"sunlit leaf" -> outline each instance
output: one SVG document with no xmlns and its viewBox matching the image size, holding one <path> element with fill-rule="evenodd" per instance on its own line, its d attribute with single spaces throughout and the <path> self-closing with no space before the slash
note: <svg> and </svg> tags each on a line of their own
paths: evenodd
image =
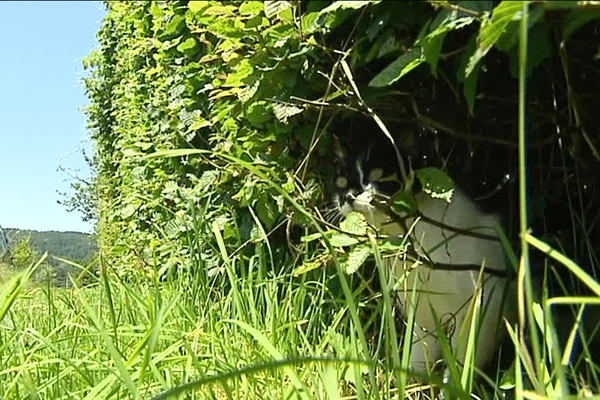
<svg viewBox="0 0 600 400">
<path fill-rule="evenodd" d="M 177 46 L 177 50 L 189 56 L 192 56 L 197 53 L 200 49 L 200 47 L 197 43 L 193 38 L 188 38 Z"/>
<path fill-rule="evenodd" d="M 376 87 L 380 87 L 387 86 L 395 82 L 422 63 L 425 59 L 423 53 L 422 48 L 419 46 L 411 49 L 398 58 L 386 67 L 369 82 L 369 86 Z"/>
<path fill-rule="evenodd" d="M 477 62 L 483 57 L 502 35 L 510 22 L 515 19 L 522 9 L 523 1 L 503 1 L 494 9 L 491 20 L 483 22 L 480 29 L 477 49 L 470 60 L 466 72 L 467 77 L 471 73 Z"/>
<path fill-rule="evenodd" d="M 264 1 L 264 9 L 266 17 L 270 19 L 277 15 L 281 12 L 291 7 L 291 3 L 288 1 Z"/>
<path fill-rule="evenodd" d="M 359 243 L 358 239 L 349 235 L 342 233 L 336 233 L 331 236 L 330 241 L 331 245 L 335 247 L 339 247 L 350 246 Z"/>
<path fill-rule="evenodd" d="M 124 207 L 121 212 L 121 217 L 124 219 L 126 219 L 130 217 L 135 213 L 136 209 L 133 205 L 128 205 Z"/>
<path fill-rule="evenodd" d="M 315 269 L 320 268 L 328 263 L 332 258 L 331 254 L 327 253 L 322 253 L 317 255 L 309 260 L 304 261 L 300 267 L 296 268 L 293 272 L 293 276 L 298 276 L 306 273 L 310 271 Z"/>
<path fill-rule="evenodd" d="M 343 231 L 354 233 L 358 235 L 365 235 L 367 230 L 367 223 L 365 217 L 362 213 L 356 212 L 352 212 L 345 218 L 340 223 L 340 227 Z"/>
<path fill-rule="evenodd" d="M 174 15 L 166 26 L 163 32 L 160 34 L 159 39 L 163 41 L 172 39 L 179 35 L 185 26 L 185 21 L 183 17 L 178 15 Z"/>
<path fill-rule="evenodd" d="M 454 187 L 454 182 L 449 176 L 438 169 L 433 167 L 429 167 L 422 169 L 416 170 L 416 173 L 422 186 L 423 191 L 429 194 L 434 198 L 440 198 L 450 203 Z"/>
<path fill-rule="evenodd" d="M 262 1 L 244 1 L 240 6 L 239 11 L 241 15 L 250 15 L 259 13 L 263 11 L 264 7 L 264 5 Z"/>
<path fill-rule="evenodd" d="M 359 1 L 356 1 L 336 1 L 322 10 L 321 9 L 321 13 L 325 13 L 337 11 L 341 9 L 358 9 L 364 7 L 368 5 L 373 5 L 377 4 L 381 2 L 380 0 L 376 1 L 363 0 Z"/>
<path fill-rule="evenodd" d="M 196 13 L 200 12 L 210 7 L 210 2 L 208 1 L 189 1 L 188 6 L 189 11 Z"/>
<path fill-rule="evenodd" d="M 367 245 L 362 245 L 354 248 L 349 252 L 348 258 L 344 264 L 344 268 L 346 273 L 351 274 L 355 273 L 364 263 L 367 259 L 372 253 L 372 248 Z"/>
<path fill-rule="evenodd" d="M 244 79 L 250 76 L 254 72 L 254 68 L 248 60 L 242 59 L 236 64 L 234 72 L 229 74 L 225 82 L 225 86 L 241 86 L 245 84 Z"/>
<path fill-rule="evenodd" d="M 273 111 L 276 118 L 281 122 L 287 123 L 289 117 L 296 115 L 302 112 L 305 109 L 292 105 L 283 104 L 279 103 L 275 103 L 273 106 Z"/>
</svg>

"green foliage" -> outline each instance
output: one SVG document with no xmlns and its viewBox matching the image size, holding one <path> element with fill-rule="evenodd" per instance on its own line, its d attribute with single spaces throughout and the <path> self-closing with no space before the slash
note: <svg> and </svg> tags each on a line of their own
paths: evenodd
<svg viewBox="0 0 600 400">
<path fill-rule="evenodd" d="M 305 91 L 306 85 L 298 69 L 307 59 L 292 21 L 279 16 L 285 9 L 274 10 L 271 22 L 264 16 L 262 3 L 245 3 L 239 10 L 233 6 L 210 2 L 197 4 L 192 2 L 189 8 L 173 3 L 110 3 L 106 20 L 98 36 L 102 47 L 85 60 L 93 70 L 86 83 L 92 103 L 87 111 L 99 155 L 100 231 L 103 244 L 110 250 L 121 249 L 120 255 L 126 258 L 141 256 L 146 264 L 155 255 L 166 262 L 190 253 L 178 245 L 189 227 L 189 211 L 194 208 L 217 220 L 231 249 L 237 248 L 253 229 L 252 209 L 268 231 L 284 211 L 284 203 L 281 197 L 239 165 L 206 156 L 189 156 L 180 158 L 148 159 L 143 156 L 156 151 L 192 147 L 220 151 L 267 168 L 284 164 L 292 166 L 296 158 L 285 144 L 300 125 L 289 121 L 297 111 L 290 107 L 275 106 L 271 99 L 288 101 L 292 92 Z M 297 190 L 293 179 L 285 170 L 272 168 L 272 180 L 292 191 Z M 161 243 L 159 255 L 148 246 L 154 241 Z M 241 237 L 234 226 L 240 226 L 244 232 Z M 306 199 L 313 202 L 317 195 Z"/>
<path fill-rule="evenodd" d="M 23 237 L 17 242 L 11 250 L 11 252 L 13 259 L 13 263 L 14 267 L 18 270 L 22 270 L 28 267 L 33 264 L 35 260 L 39 257 L 39 253 L 33 246 L 29 237 Z"/>
<path fill-rule="evenodd" d="M 454 188 L 454 184 L 452 180 L 438 169 L 430 167 L 418 170 L 417 173 L 418 178 L 422 186 L 424 192 L 430 195 L 434 198 L 440 198 L 445 200 L 449 203 L 452 198 L 452 191 Z"/>
<path fill-rule="evenodd" d="M 195 357 L 187 359 L 193 369 L 177 376 L 177 383 L 210 370 L 228 371 L 240 361 L 264 361 L 265 354 L 287 356 L 322 354 L 332 347 L 336 354 L 360 359 L 371 368 L 371 357 L 387 360 L 383 380 L 407 367 L 408 357 L 384 357 L 394 352 L 392 301 L 366 296 L 368 284 L 357 277 L 369 257 L 402 252 L 404 244 L 378 243 L 356 215 L 342 223 L 342 231 L 324 229 L 316 208 L 323 203 L 333 171 L 329 149 L 330 135 L 354 115 L 415 122 L 433 131 L 429 144 L 436 158 L 463 158 L 468 169 L 475 170 L 483 152 L 477 141 L 499 142 L 513 147 L 514 107 L 498 117 L 495 94 L 486 98 L 486 90 L 497 89 L 505 103 L 514 104 L 511 73 L 516 76 L 521 2 L 502 2 L 492 9 L 491 2 L 395 2 L 180 1 L 174 2 L 106 2 L 108 11 L 98 35 L 100 46 L 83 61 L 90 74 L 84 81 L 91 103 L 86 110 L 98 161 L 94 185 L 99 211 L 98 235 L 103 257 L 119 271 L 102 269 L 105 295 L 110 295 L 113 279 L 123 279 L 119 295 L 128 298 L 123 304 L 108 302 L 112 317 L 104 321 L 88 306 L 86 313 L 106 350 L 103 359 L 120 375 L 122 389 L 111 374 L 103 387 L 95 376 L 93 394 L 119 397 L 119 389 L 137 397 L 147 375 L 156 371 L 153 358 L 166 315 L 175 308 L 176 297 L 149 307 L 141 299 L 148 295 L 129 292 L 127 285 L 176 285 L 176 292 L 190 295 L 171 323 L 179 329 L 173 337 L 191 336 L 197 320 L 210 320 L 212 337 L 249 337 L 259 353 L 243 346 L 244 357 L 233 359 L 228 351 L 223 365 L 212 348 L 212 365 L 199 365 Z M 561 57 L 559 46 L 549 46 L 552 16 L 566 23 L 560 37 L 566 40 L 597 15 L 572 3 L 556 6 L 548 2 L 532 4 L 529 28 L 530 37 L 528 75 L 533 80 L 544 59 Z M 143 323 L 126 308 L 132 301 L 146 311 L 144 339 L 132 354 L 123 355 L 122 345 L 113 343 L 123 313 L 131 319 L 131 334 L 122 343 L 141 337 L 135 328 Z M 357 307 L 370 308 L 375 301 L 377 308 L 365 327 L 384 317 L 388 333 L 371 352 L 357 316 Z M 358 396 L 379 398 L 374 369 L 367 370 L 372 381 L 363 387 L 363 367 L 351 366 L 341 374 Z M 425 169 L 416 173 L 432 193 L 447 194 L 452 183 L 438 170 Z M 597 141 L 584 133 L 572 145 L 585 162 L 597 158 Z M 286 363 L 283 374 L 298 394 L 305 398 L 306 390 Z M 411 210 L 410 199 L 397 196 L 392 206 Z M 547 158 L 565 159 L 563 144 Z M 173 386 L 161 376 L 151 390 Z M 423 110 L 446 117 L 441 122 L 422 114 Z M 467 398 L 472 384 L 454 389 Z M 239 393 L 224 384 L 226 394 L 234 399 Z M 141 374 L 133 376 L 128 369 L 135 362 Z M 233 342 L 220 344 L 229 351 L 239 346 Z M 351 294 L 347 279 L 360 287 Z M 183 343 L 187 355 L 196 344 Z M 539 98 L 554 98 L 542 89 Z M 146 359 L 140 357 L 141 349 L 148 349 Z M 185 329 L 177 325 L 183 314 Z M 288 311 L 278 307 L 283 298 Z"/>
<path fill-rule="evenodd" d="M 92 178 L 88 179 L 81 178 L 78 171 L 72 171 L 60 165 L 59 169 L 68 175 L 71 181 L 70 186 L 70 192 L 56 192 L 64 199 L 56 201 L 60 204 L 66 207 L 69 212 L 78 211 L 83 215 L 81 217 L 84 222 L 96 222 L 98 218 L 98 205 L 97 190 L 95 182 L 95 178 L 97 173 L 96 168 L 98 162 L 97 155 L 90 157 L 86 155 L 85 151 L 81 152 L 90 170 Z"/>
</svg>

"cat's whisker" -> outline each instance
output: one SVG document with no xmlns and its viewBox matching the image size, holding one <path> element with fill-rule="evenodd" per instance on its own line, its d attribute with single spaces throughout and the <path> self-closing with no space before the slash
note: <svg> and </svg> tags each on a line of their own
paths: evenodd
<svg viewBox="0 0 600 400">
<path fill-rule="evenodd" d="M 339 209 L 335 202 L 330 202 L 323 207 L 321 208 L 321 212 L 325 221 L 334 224 L 336 224 L 339 220 L 341 216 Z"/>
</svg>

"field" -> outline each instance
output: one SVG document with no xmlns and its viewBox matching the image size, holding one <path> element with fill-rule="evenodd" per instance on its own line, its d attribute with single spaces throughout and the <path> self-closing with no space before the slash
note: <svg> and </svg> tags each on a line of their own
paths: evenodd
<svg viewBox="0 0 600 400">
<path fill-rule="evenodd" d="M 406 373 L 404 353 L 391 339 L 397 335 L 389 313 L 389 291 L 357 304 L 346 300 L 333 272 L 324 270 L 312 275 L 274 274 L 264 267 L 269 261 L 268 246 L 257 246 L 250 258 L 239 253 L 227 258 L 217 279 L 199 274 L 197 280 L 160 282 L 152 277 L 134 282 L 121 280 L 116 272 L 99 258 L 91 266 L 99 272 L 96 281 L 86 286 L 69 289 L 34 286 L 26 282 L 41 262 L 3 282 L 0 303 L 0 399 L 143 399 L 184 398 L 188 399 L 289 398 L 319 399 L 396 398 L 399 390 L 409 397 L 433 398 L 441 386 L 451 397 L 470 398 L 469 392 L 475 391 L 483 398 L 496 398 L 516 387 L 529 388 L 525 393 L 545 392 L 550 399 L 567 389 L 561 385 L 577 386 L 580 395 L 588 392 L 598 377 L 593 373 L 576 381 L 567 379 L 570 369 L 561 366 L 559 350 L 551 339 L 546 339 L 541 350 L 543 365 L 531 371 L 517 372 L 513 370 L 484 379 L 471 368 L 449 370 L 454 378 L 444 384 L 434 375 L 428 378 L 428 384 L 416 384 Z M 354 298 L 366 299 L 364 285 L 349 283 Z M 360 317 L 356 327 L 347 313 L 376 316 L 367 321 Z M 517 347 L 517 355 L 525 361 L 531 349 Z M 536 315 L 543 320 L 539 305 L 534 305 Z M 367 353 L 377 355 L 370 363 Z M 552 321 L 547 321 L 546 328 L 552 329 Z"/>
</svg>

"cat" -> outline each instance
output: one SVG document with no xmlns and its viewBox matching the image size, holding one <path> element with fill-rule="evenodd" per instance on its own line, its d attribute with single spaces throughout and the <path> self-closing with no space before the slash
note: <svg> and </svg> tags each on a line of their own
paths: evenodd
<svg viewBox="0 0 600 400">
<path fill-rule="evenodd" d="M 406 171 L 401 169 L 402 155 L 385 135 L 363 132 L 361 141 L 345 145 L 334 136 L 334 161 L 336 173 L 333 200 L 338 213 L 344 217 L 353 211 L 361 212 L 369 224 L 388 235 L 409 238 L 411 257 L 406 254 L 397 256 L 385 263 L 394 274 L 396 284 L 402 287 L 397 293 L 402 315 L 407 316 L 410 306 L 415 309 L 410 364 L 413 371 L 424 373 L 433 369 L 443 357 L 437 331 L 442 329 L 459 362 L 464 363 L 466 346 L 475 299 L 480 307 L 480 323 L 476 342 L 477 348 L 474 365 L 483 368 L 497 348 L 503 325 L 502 317 L 510 317 L 513 296 L 505 296 L 505 290 L 512 290 L 503 248 L 495 231 L 500 219 L 495 215 L 485 213 L 460 189 L 454 187 L 450 203 L 440 198 L 434 198 L 417 185 L 412 193 L 416 210 L 414 215 L 399 215 L 380 205 L 403 188 Z"/>
</svg>

